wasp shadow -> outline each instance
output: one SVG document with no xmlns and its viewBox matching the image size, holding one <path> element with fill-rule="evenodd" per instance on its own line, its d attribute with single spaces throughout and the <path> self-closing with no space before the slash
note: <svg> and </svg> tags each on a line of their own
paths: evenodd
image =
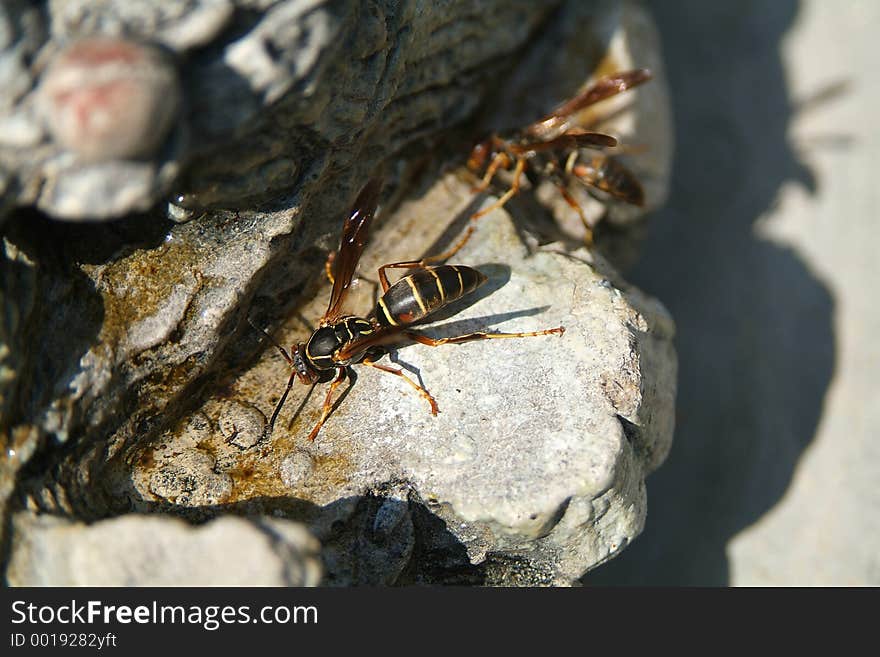
<svg viewBox="0 0 880 657">
<path fill-rule="evenodd" d="M 537 315 L 547 310 L 550 306 L 532 308 L 444 323 L 440 325 L 432 324 L 424 327 L 420 325 L 415 327 L 419 332 L 433 339 L 441 339 L 458 337 L 470 333 L 484 331 L 491 333 L 490 329 L 493 324 L 499 324 L 515 318 Z M 399 355 L 400 350 L 415 343 L 407 339 L 406 343 L 397 345 L 390 351 L 389 359 L 418 377 L 420 385 L 424 386 L 420 369 L 402 360 Z"/>
<path fill-rule="evenodd" d="M 476 331 L 487 330 L 494 325 L 500 324 L 515 318 L 539 315 L 547 310 L 551 306 L 540 306 L 525 309 L 477 317 L 451 322 L 447 322 L 440 325 L 431 325 L 419 331 L 437 339 L 449 338 Z"/>
<path fill-rule="evenodd" d="M 793 181 L 812 191 L 818 183 L 798 159 L 786 136 L 795 107 L 788 91 L 779 45 L 796 18 L 800 3 L 790 0 L 771 3 L 707 3 L 693 1 L 651 4 L 664 44 L 675 119 L 676 148 L 671 195 L 665 208 L 652 217 L 642 261 L 630 272 L 629 280 L 664 301 L 677 322 L 679 373 L 676 434 L 668 460 L 648 480 L 649 510 L 644 533 L 619 557 L 583 579 L 589 585 L 728 585 L 731 580 L 726 550 L 732 538 L 755 523 L 778 503 L 790 485 L 795 467 L 814 436 L 835 364 L 834 299 L 794 250 L 758 238 L 754 231 L 755 222 L 775 204 L 781 185 Z"/>
</svg>

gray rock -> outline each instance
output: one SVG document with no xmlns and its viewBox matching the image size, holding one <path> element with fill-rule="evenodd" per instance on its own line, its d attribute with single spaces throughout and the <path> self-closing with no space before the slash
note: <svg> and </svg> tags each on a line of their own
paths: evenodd
<svg viewBox="0 0 880 657">
<path fill-rule="evenodd" d="M 260 410 L 250 404 L 233 401 L 224 405 L 218 421 L 219 427 L 228 442 L 242 449 L 246 449 L 254 446 L 263 438 L 267 423 L 266 418 Z"/>
<path fill-rule="evenodd" d="M 415 141 L 461 121 L 477 107 L 490 76 L 481 66 L 517 49 L 558 2 L 538 4 L 517 0 L 497 0 L 478 7 L 466 2 L 442 7 L 420 0 L 372 3 L 356 0 L 289 0 L 255 5 L 249 1 L 211 0 L 154 4 L 102 1 L 49 2 L 46 12 L 37 12 L 20 2 L 3 9 L 12 36 L 0 52 L 0 75 L 10 83 L 0 105 L 0 124 L 11 129 L 0 145 L 0 167 L 16 176 L 10 199 L 20 205 L 38 204 L 49 215 L 70 220 L 110 219 L 152 207 L 170 195 L 185 199 L 190 206 L 241 207 L 290 194 L 298 175 L 315 182 L 326 168 L 343 169 L 365 149 L 377 149 L 367 166 Z M 153 144 L 134 122 L 118 122 L 126 139 L 93 142 L 58 118 L 68 113 L 51 110 L 49 126 L 58 139 L 46 141 L 33 117 L 47 86 L 56 87 L 58 67 L 50 64 L 69 43 L 107 39 L 166 48 L 183 80 L 186 112 L 177 116 L 168 145 L 144 159 L 165 134 L 163 123 L 175 114 L 173 68 L 143 59 L 128 94 L 116 95 L 117 99 L 141 97 L 147 102 L 127 104 L 126 118 L 157 116 Z M 94 154 L 63 166 L 57 161 L 73 143 L 81 154 L 93 148 L 102 156 L 141 157 L 139 174 L 132 178 L 124 195 L 112 193 L 123 179 L 108 169 L 89 172 L 105 179 L 82 185 L 79 171 Z M 65 99 L 88 96 L 94 76 L 73 79 L 65 74 L 64 80 L 81 86 Z M 238 8 L 249 16 L 240 30 L 224 30 Z M 164 104 L 152 104 L 156 89 L 168 89 Z M 185 166 L 186 181 L 177 179 Z M 332 143 L 340 153 L 326 152 Z M 131 148 L 112 148 L 124 142 Z"/>
<path fill-rule="evenodd" d="M 464 119 L 480 102 L 488 76 L 472 75 L 473 68 L 521 45 L 549 7 L 501 1 L 481 13 L 463 3 L 452 13 L 415 2 L 377 7 L 384 13 L 363 15 L 370 3 L 276 3 L 243 34 L 188 61 L 182 73 L 194 140 L 205 159 L 189 163 L 190 186 L 182 188 L 181 202 L 224 200 L 238 207 L 284 194 L 287 201 L 268 210 L 215 211 L 173 228 L 154 214 L 127 219 L 128 227 L 53 227 L 41 217 L 23 216 L 6 235 L 17 255 L 14 270 L 27 273 L 25 286 L 4 286 L 4 309 L 17 321 L 3 343 L 23 346 L 14 356 L 35 378 L 14 370 L 13 391 L 23 404 L 3 426 L 36 427 L 63 442 L 72 433 L 118 428 L 118 411 L 136 396 L 146 403 L 122 432 L 136 440 L 144 433 L 137 423 L 161 416 L 186 386 L 209 372 L 255 294 L 262 290 L 278 297 L 296 295 L 314 266 L 308 249 L 321 234 L 330 234 L 364 172 L 408 145 Z M 35 150 L 0 146 L 0 170 L 11 172 L 3 188 L 8 202 L 31 203 L 67 218 L 109 218 L 153 204 L 176 177 L 179 158 L 163 151 L 158 160 L 82 163 L 52 144 L 42 142 Z M 83 3 L 57 3 L 50 5 L 51 33 L 40 22 L 44 16 L 17 2 L 3 7 L 11 31 L 3 57 L 16 62 L 40 49 L 58 51 L 58 43 L 43 44 L 46 38 L 72 39 L 76 25 L 86 34 L 130 32 L 145 42 L 158 40 L 149 26 L 174 24 L 173 19 L 143 19 L 144 4 L 105 3 L 98 7 Z M 278 54 L 279 65 L 256 73 L 245 84 L 223 58 L 251 40 Z M 7 95 L 6 117 L 36 105 L 38 68 L 17 67 L 18 75 L 27 75 L 19 95 Z M 293 43 L 282 38 L 285 27 L 309 32 Z M 357 53 L 338 49 L 343 42 L 357 45 Z M 282 286 L 270 291 L 275 276 L 283 276 Z M 40 344 L 40 350 L 26 349 L 23 344 Z M 29 388 L 15 393 L 16 381 Z M 256 97 L 258 87 L 272 98 Z"/>
<path fill-rule="evenodd" d="M 381 583 L 461 577 L 493 581 L 487 563 L 524 581 L 530 571 L 542 582 L 565 582 L 612 553 L 637 533 L 644 511 L 642 478 L 667 452 L 671 428 L 671 323 L 658 305 L 626 287 L 600 258 L 584 252 L 526 260 L 506 218 L 483 220 L 477 233 L 503 240 L 488 249 L 487 311 L 523 310 L 518 290 L 539 291 L 537 306 L 551 305 L 559 322 L 580 323 L 609 313 L 620 290 L 617 323 L 596 321 L 588 343 L 583 332 L 552 338 L 452 347 L 424 357 L 425 383 L 438 398 L 443 413 L 433 422 L 397 380 L 355 386 L 316 445 L 300 445 L 295 437 L 314 418 L 316 398 L 267 442 L 258 433 L 288 375 L 276 355 L 251 368 L 261 337 L 244 322 L 246 315 L 275 330 L 279 319 L 300 315 L 313 322 L 326 304 L 326 290 L 310 304 L 312 285 L 357 188 L 372 172 L 384 167 L 390 196 L 362 270 L 369 279 L 380 257 L 403 258 L 434 251 L 434 241 L 471 199 L 467 185 L 447 177 L 428 205 L 391 211 L 424 178 L 434 180 L 441 162 L 465 157 L 474 126 L 461 127 L 513 63 L 512 53 L 528 49 L 587 52 L 575 80 L 563 66 L 523 79 L 522 91 L 532 83 L 545 111 L 581 85 L 616 32 L 629 30 L 616 3 L 568 2 L 557 15 L 553 3 L 495 0 L 488 5 L 281 1 L 257 9 L 244 32 L 222 31 L 227 3 L 191 3 L 159 9 L 108 1 L 92 13 L 88 3 L 51 3 L 49 34 L 28 27 L 42 20 L 14 4 L 8 12 L 21 43 L 44 54 L 1 119 L 33 115 L 37 77 L 52 54 L 73 37 L 123 34 L 176 51 L 185 107 L 162 148 L 148 159 L 84 163 L 51 141 L 25 148 L 0 145 L 0 170 L 7 171 L 4 203 L 31 204 L 72 219 L 124 217 L 124 221 L 95 224 L 62 223 L 22 210 L 4 224 L 2 428 L 17 441 L 16 456 L 4 462 L 0 492 L 11 494 L 20 467 L 43 447 L 17 492 L 28 508 L 54 511 L 90 521 L 133 510 L 172 512 L 199 521 L 227 511 L 274 513 L 305 522 L 324 544 L 327 583 Z M 565 475 L 535 498 L 518 496 L 528 478 L 556 473 L 523 470 L 525 454 L 512 455 L 511 470 L 481 497 L 455 479 L 454 471 L 479 473 L 479 461 L 490 456 L 482 431 L 513 449 L 516 426 L 492 422 L 510 393 L 483 394 L 486 386 L 464 384 L 511 376 L 517 366 L 536 371 L 529 386 L 557 390 L 566 378 L 585 376 L 559 393 L 579 392 L 575 424 L 552 424 L 546 408 L 532 421 L 560 432 Z M 583 526 L 609 527 L 590 549 L 557 515 L 608 493 L 600 511 L 579 511 Z M 560 250 L 573 247 L 524 193 L 516 212 L 536 235 L 561 239 Z M 576 343 L 582 368 L 558 377 L 543 360 L 547 351 L 563 353 Z M 157 210 L 134 214 L 163 200 L 174 189 L 171 222 Z M 439 437 L 415 452 L 407 432 L 428 431 Z M 201 14 L 202 27 L 176 40 L 166 35 Z M 479 354 L 514 353 L 491 362 L 460 356 L 476 346 Z M 584 33 L 570 29 L 592 15 L 603 29 Z M 598 439 L 593 452 L 574 438 L 585 431 Z M 369 309 L 372 286 L 361 284 L 360 308 Z M 535 448 L 542 459 L 556 443 L 547 436 Z M 332 432 L 354 436 L 351 453 Z M 609 359 L 596 375 L 590 365 L 599 354 Z M 642 127 L 639 102 L 626 120 Z M 545 315 L 511 317 L 529 327 Z M 207 39 L 212 45 L 184 55 L 181 51 Z M 293 398 L 282 416 L 288 420 L 300 399 Z M 436 475 L 428 470 L 434 458 L 443 462 Z M 538 555 L 523 562 L 522 549 Z M 373 436 L 358 444 L 362 429 Z M 287 325 L 285 343 L 296 337 Z"/>
<path fill-rule="evenodd" d="M 440 405 L 440 415 L 432 417 L 424 400 L 396 377 L 365 367 L 356 367 L 357 380 L 313 443 L 305 438 L 320 412 L 325 388 L 308 396 L 304 385 L 294 387 L 272 435 L 257 453 L 242 452 L 224 443 L 222 433 L 201 443 L 231 473 L 251 472 L 246 490 L 238 481 L 228 502 L 289 497 L 313 504 L 312 529 L 341 521 L 348 526 L 369 525 L 362 531 L 373 543 L 371 550 L 351 551 L 352 538 L 325 534 L 324 549 L 339 555 L 328 563 L 328 573 L 339 583 L 394 581 L 401 569 L 371 568 L 378 544 L 405 559 L 413 548 L 411 504 L 428 505 L 467 554 L 470 565 L 516 557 L 522 571 L 544 572 L 549 583 L 567 584 L 624 548 L 640 532 L 645 516 L 645 476 L 662 462 L 671 444 L 676 371 L 672 321 L 661 305 L 622 283 L 604 261 L 582 249 L 568 252 L 559 242 L 531 251 L 521 242 L 508 214 L 497 212 L 480 221 L 476 234 L 454 260 L 479 267 L 490 279 L 469 305 L 428 332 L 442 337 L 487 328 L 496 331 L 529 331 L 563 325 L 566 334 L 433 347 L 417 345 L 400 348 L 391 359 L 421 380 Z M 445 232 L 444 218 L 469 206 L 469 189 L 451 175 L 383 221 L 384 228 L 362 258 L 361 280 L 352 291 L 351 311 L 365 314 L 371 307 L 372 286 L 364 283 L 382 262 L 407 259 Z M 263 361 L 232 383 L 223 393 L 259 406 L 268 416 L 289 375 L 288 364 L 271 347 Z M 161 461 L 160 452 L 178 457 L 185 433 L 170 434 L 134 477 L 142 482 Z M 329 523 L 320 509 L 335 507 L 341 499 L 377 499 L 368 515 L 360 503 Z M 298 319 L 275 337 L 290 345 L 307 337 Z M 312 321 L 323 312 L 328 292 L 324 288 L 301 313 Z M 223 415 L 230 402 L 211 399 L 200 413 Z M 199 496 L 211 494 L 211 480 L 202 476 Z M 140 487 L 135 494 L 148 503 L 157 497 Z M 419 232 L 408 230 L 413 216 L 420 217 Z M 283 512 L 306 520 L 289 504 Z M 419 548 L 429 552 L 437 546 L 429 542 Z M 183 499 L 181 506 L 200 507 Z"/>
<path fill-rule="evenodd" d="M 150 477 L 149 490 L 155 496 L 176 505 L 216 505 L 228 500 L 233 488 L 232 478 L 227 474 L 214 472 L 215 462 L 211 456 L 198 449 L 184 449 L 171 454 L 173 461 L 154 471 Z"/>
<path fill-rule="evenodd" d="M 292 488 L 297 486 L 297 484 L 310 476 L 315 467 L 315 460 L 308 452 L 302 451 L 297 451 L 288 455 L 282 460 L 279 470 L 281 479 L 285 486 Z"/>
<path fill-rule="evenodd" d="M 29 64 L 36 56 L 46 37 L 39 8 L 25 0 L 14 0 L 0 4 L 0 224 L 21 195 L 19 184 L 23 171 L 33 159 L 28 154 L 37 151 L 44 136 L 42 126 L 36 115 L 32 91 L 35 77 Z"/>
<path fill-rule="evenodd" d="M 207 44 L 230 22 L 236 5 L 254 4 L 227 0 L 166 0 L 160 3 L 138 2 L 118 2 L 110 0 L 50 0 L 51 28 L 53 37 L 61 41 L 66 41 L 94 34 L 150 37 L 176 51 L 183 51 Z"/>
<path fill-rule="evenodd" d="M 221 518 L 200 527 L 193 527 L 180 520 L 166 517 L 129 515 L 89 525 L 19 511 L 14 517 L 14 538 L 7 574 L 8 583 L 13 586 L 210 586 L 315 586 L 320 580 L 319 543 L 299 524 L 277 519 L 246 520 L 232 517 Z"/>
</svg>

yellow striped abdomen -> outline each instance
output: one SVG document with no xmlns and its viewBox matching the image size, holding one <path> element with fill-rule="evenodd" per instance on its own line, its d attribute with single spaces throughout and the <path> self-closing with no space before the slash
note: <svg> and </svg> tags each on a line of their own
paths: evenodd
<svg viewBox="0 0 880 657">
<path fill-rule="evenodd" d="M 482 273 L 475 269 L 460 265 L 444 265 L 420 269 L 396 282 L 378 301 L 376 309 L 376 318 L 382 326 L 404 326 L 420 320 L 435 311 L 471 292 L 488 280 Z"/>
</svg>

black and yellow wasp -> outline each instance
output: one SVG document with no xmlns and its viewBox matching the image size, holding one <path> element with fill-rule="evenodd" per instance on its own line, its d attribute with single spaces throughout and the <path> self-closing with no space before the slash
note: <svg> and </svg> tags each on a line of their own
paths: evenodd
<svg viewBox="0 0 880 657">
<path fill-rule="evenodd" d="M 268 427 L 270 433 L 295 379 L 312 386 L 335 371 L 324 401 L 321 417 L 308 436 L 313 441 L 331 413 L 333 392 L 343 382 L 352 364 L 366 365 L 400 377 L 426 399 L 434 416 L 438 413 L 437 403 L 428 392 L 400 370 L 376 362 L 386 351 L 387 346 L 404 338 L 430 346 L 461 343 L 473 340 L 522 337 L 564 333 L 564 327 L 532 332 L 510 333 L 477 332 L 435 340 L 409 327 L 476 289 L 488 279 L 479 270 L 461 265 L 429 265 L 445 259 L 449 252 L 420 260 L 384 264 L 377 271 L 383 292 L 371 314 L 366 318 L 343 314 L 341 309 L 366 242 L 369 229 L 378 204 L 382 181 L 373 179 L 361 190 L 343 227 L 339 249 L 332 261 L 336 270 L 335 277 L 328 263 L 328 272 L 333 283 L 329 304 L 318 325 L 307 341 L 293 346 L 291 356 L 266 333 L 293 369 L 283 394 L 275 408 Z M 390 285 L 386 270 L 393 268 L 415 270 Z"/>
<path fill-rule="evenodd" d="M 498 171 L 513 168 L 512 181 L 509 188 L 496 202 L 472 215 L 473 221 L 502 206 L 519 191 L 521 178 L 524 174 L 535 186 L 539 178 L 550 180 L 556 186 L 567 203 L 578 212 L 586 231 L 585 239 L 588 244 L 592 242 L 592 229 L 580 205 L 568 190 L 569 182 L 581 183 L 590 192 L 597 190 L 611 197 L 636 206 L 644 205 L 645 200 L 643 188 L 633 173 L 604 150 L 618 146 L 615 137 L 587 129 L 578 115 L 586 108 L 650 80 L 652 74 L 643 68 L 603 77 L 541 119 L 507 136 L 495 134 L 473 146 L 467 165 L 472 172 L 485 171 L 481 181 L 473 191 L 481 192 L 487 189 Z"/>
</svg>

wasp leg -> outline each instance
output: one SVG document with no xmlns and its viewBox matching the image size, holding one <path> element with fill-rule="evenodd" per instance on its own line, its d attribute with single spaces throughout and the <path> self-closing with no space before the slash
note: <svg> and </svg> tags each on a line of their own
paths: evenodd
<svg viewBox="0 0 880 657">
<path fill-rule="evenodd" d="M 284 392 L 276 405 L 266 429 L 266 436 L 271 436 L 274 429 L 274 424 L 287 398 L 296 377 L 296 371 L 294 370 L 291 374 Z"/>
<path fill-rule="evenodd" d="M 510 190 L 490 207 L 471 216 L 470 223 L 462 236 L 454 245 L 444 252 L 418 260 L 398 262 L 382 265 L 378 271 L 380 281 L 384 294 L 390 286 L 385 270 L 392 268 L 398 268 L 409 269 L 426 267 L 434 263 L 446 261 L 460 251 L 469 240 L 475 230 L 475 220 L 481 217 L 507 202 L 519 189 L 520 179 L 525 167 L 525 158 L 518 158 L 514 174 L 514 178 Z M 503 153 L 498 153 L 488 168 L 482 184 L 473 190 L 479 192 L 486 188 L 502 162 L 505 167 L 509 164 L 509 158 Z"/>
<path fill-rule="evenodd" d="M 484 175 L 480 183 L 471 190 L 474 194 L 485 191 L 491 183 L 499 168 L 508 168 L 510 164 L 510 159 L 505 152 L 498 152 L 493 158 L 488 166 Z"/>
<path fill-rule="evenodd" d="M 390 287 L 385 270 L 392 268 L 400 268 L 409 269 L 426 267 L 433 263 L 446 261 L 460 251 L 469 240 L 475 230 L 474 221 L 495 209 L 502 206 L 515 194 L 519 191 L 520 179 L 525 167 L 525 159 L 519 157 L 513 174 L 514 178 L 510 190 L 490 207 L 471 216 L 470 223 L 462 236 L 454 245 L 444 252 L 418 260 L 408 261 L 386 264 L 380 267 L 378 271 L 384 294 Z M 483 184 L 474 190 L 479 192 L 486 188 L 497 170 L 500 156 L 504 158 L 505 166 L 509 165 L 509 158 L 503 153 L 499 153 L 490 164 Z"/>
<path fill-rule="evenodd" d="M 567 204 L 577 211 L 585 229 L 584 242 L 586 246 L 590 246 L 594 243 L 593 236 L 593 231 L 580 204 L 576 200 L 568 191 L 565 187 L 563 183 L 556 183 L 556 185 Z"/>
<path fill-rule="evenodd" d="M 423 267 L 434 263 L 446 261 L 454 255 L 467 243 L 475 229 L 475 225 L 469 224 L 461 238 L 451 247 L 448 250 L 438 254 L 424 258 L 418 262 L 417 266 Z"/>
<path fill-rule="evenodd" d="M 325 273 L 331 285 L 335 283 L 335 279 L 332 270 L 332 266 L 334 262 L 337 255 L 335 251 L 329 251 L 327 258 L 325 262 Z"/>
<path fill-rule="evenodd" d="M 415 341 L 428 346 L 435 347 L 447 344 L 457 344 L 475 340 L 505 338 L 516 338 L 556 334 L 562 335 L 565 330 L 562 326 L 554 328 L 540 331 L 530 332 L 506 333 L 500 333 L 476 332 L 463 335 L 437 339 L 431 338 L 418 332 L 409 330 L 403 332 L 406 336 Z"/>
<path fill-rule="evenodd" d="M 431 414 L 436 416 L 440 410 L 435 400 L 427 391 L 427 390 L 405 375 L 402 370 L 382 365 L 367 358 L 360 363 L 380 370 L 393 374 L 402 378 L 424 398 L 428 401 L 431 407 Z"/>
<path fill-rule="evenodd" d="M 322 413 L 321 417 L 308 436 L 308 441 L 314 441 L 316 437 L 330 413 L 332 409 L 332 396 L 337 387 L 341 384 L 345 377 L 346 371 L 346 367 L 338 367 L 336 376 L 331 383 L 323 404 Z"/>
<path fill-rule="evenodd" d="M 475 213 L 471 216 L 471 220 L 475 220 L 499 208 L 503 207 L 505 203 L 519 191 L 520 180 L 526 164 L 526 157 L 518 157 L 513 174 L 513 179 L 510 187 L 507 192 L 503 195 L 494 203 L 488 207 Z"/>
<path fill-rule="evenodd" d="M 383 292 L 387 292 L 390 286 L 385 270 L 392 268 L 402 268 L 406 269 L 423 268 L 428 266 L 433 263 L 441 262 L 447 260 L 460 250 L 470 238 L 475 229 L 474 225 L 469 225 L 458 242 L 445 252 L 418 260 L 397 262 L 383 265 L 378 269 L 378 273 Z"/>
</svg>

